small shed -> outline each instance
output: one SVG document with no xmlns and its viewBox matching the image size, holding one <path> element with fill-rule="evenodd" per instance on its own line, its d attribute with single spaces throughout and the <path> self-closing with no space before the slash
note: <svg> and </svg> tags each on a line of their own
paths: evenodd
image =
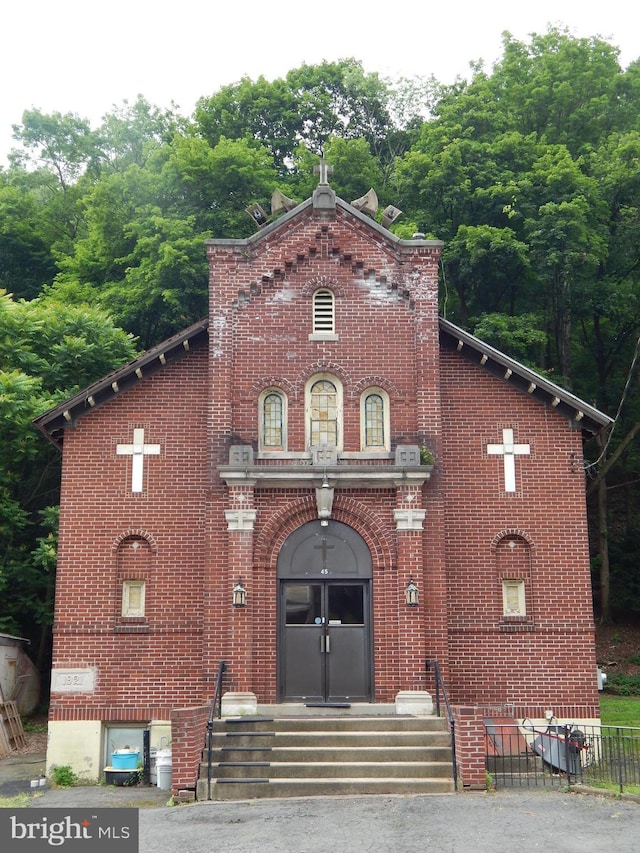
<svg viewBox="0 0 640 853">
<path fill-rule="evenodd" d="M 6 634 L 0 633 L 0 703 L 11 702 L 15 703 L 19 712 L 23 716 L 28 716 L 34 712 L 38 704 L 40 696 L 40 676 L 27 651 L 30 640 Z"/>
</svg>

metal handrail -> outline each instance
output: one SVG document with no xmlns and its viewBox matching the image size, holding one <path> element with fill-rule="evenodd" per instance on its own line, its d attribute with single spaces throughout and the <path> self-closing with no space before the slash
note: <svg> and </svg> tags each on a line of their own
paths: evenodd
<svg viewBox="0 0 640 853">
<path fill-rule="evenodd" d="M 207 723 L 207 798 L 211 799 L 211 794 L 212 758 L 211 759 L 214 720 L 216 716 L 216 710 L 218 719 L 222 718 L 221 717 L 222 685 L 224 674 L 227 668 L 225 661 L 220 661 L 219 664 L 213 698 Z"/>
<path fill-rule="evenodd" d="M 455 792 L 458 790 L 458 775 L 456 753 L 455 730 L 455 721 L 449 701 L 444 680 L 441 673 L 438 660 L 434 659 L 433 661 L 426 660 L 425 665 L 426 671 L 430 673 L 431 665 L 433 665 L 435 682 L 436 716 L 441 717 L 440 698 L 440 690 L 444 700 L 451 738 L 452 758 L 452 767 Z"/>
</svg>

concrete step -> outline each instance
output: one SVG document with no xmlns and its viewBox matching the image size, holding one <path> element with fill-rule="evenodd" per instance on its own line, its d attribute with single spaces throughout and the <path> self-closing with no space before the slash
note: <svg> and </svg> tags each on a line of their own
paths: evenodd
<svg viewBox="0 0 640 853">
<path fill-rule="evenodd" d="M 239 780 L 224 781 L 220 779 L 211 783 L 211 799 L 222 800 L 316 796 L 371 795 L 382 794 L 433 794 L 454 793 L 453 780 L 442 778 L 431 779 L 427 778 L 338 778 L 334 777 L 320 780 L 307 778 L 274 780 L 258 779 L 251 782 Z M 209 799 L 207 791 L 208 784 L 206 779 L 198 780 L 196 795 L 198 800 Z"/>
<path fill-rule="evenodd" d="M 416 761 L 451 761 L 451 753 L 450 744 L 440 746 L 402 747 L 385 746 L 377 747 L 346 746 L 341 748 L 329 747 L 298 748 L 294 747 L 270 747 L 265 749 L 243 748 L 232 748 L 217 750 L 212 754 L 213 763 L 234 761 L 299 762 L 303 761 L 320 762 L 343 761 L 343 762 L 374 761 L 382 762 L 395 760 Z M 207 754 L 205 749 L 202 755 L 202 763 L 206 766 Z"/>
<path fill-rule="evenodd" d="M 214 721 L 214 733 L 233 733 L 237 731 L 273 732 L 290 731 L 302 731 L 306 732 L 319 731 L 391 731 L 448 732 L 448 724 L 445 718 L 402 716 L 396 715 L 391 717 L 374 716 L 370 717 L 338 716 L 327 716 L 316 718 L 294 717 L 248 717 L 228 718 Z"/>
<path fill-rule="evenodd" d="M 348 746 L 371 747 L 422 747 L 426 745 L 448 745 L 450 740 L 447 732 L 424 733 L 419 731 L 399 731 L 395 732 L 373 731 L 342 731 L 338 732 L 328 731 L 283 731 L 275 733 L 251 733 L 237 732 L 219 739 L 215 736 L 212 740 L 212 750 L 231 747 L 266 747 L 270 746 L 285 747 L 335 747 Z"/>
<path fill-rule="evenodd" d="M 216 722 L 211 741 L 211 766 L 207 749 L 203 750 L 196 795 L 198 799 L 229 799 L 346 794 L 441 793 L 453 791 L 451 745 L 446 721 L 433 717 L 384 717 L 323 716 L 317 718 L 255 717 L 235 718 Z"/>
<path fill-rule="evenodd" d="M 364 761 L 358 762 L 310 762 L 280 762 L 271 764 L 263 762 L 238 763 L 226 762 L 212 766 L 212 778 L 244 779 L 257 776 L 271 780 L 283 778 L 299 778 L 310 777 L 314 779 L 333 778 L 372 778 L 385 776 L 391 778 L 434 778 L 451 777 L 451 766 L 441 762 L 389 761 L 382 763 Z"/>
<path fill-rule="evenodd" d="M 328 704 L 324 707 L 298 702 L 289 702 L 264 705 L 260 704 L 257 707 L 257 715 L 273 718 L 286 717 L 307 717 L 318 718 L 324 716 L 362 716 L 366 717 L 379 716 L 391 717 L 397 714 L 396 704 L 392 703 L 351 702 L 347 707 L 334 708 Z"/>
</svg>

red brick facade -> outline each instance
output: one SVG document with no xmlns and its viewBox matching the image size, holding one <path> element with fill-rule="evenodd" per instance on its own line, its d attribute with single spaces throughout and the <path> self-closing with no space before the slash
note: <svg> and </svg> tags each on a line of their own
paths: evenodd
<svg viewBox="0 0 640 853">
<path fill-rule="evenodd" d="M 92 411 L 77 397 L 65 424 L 62 405 L 39 424 L 64 445 L 60 541 L 54 634 L 54 669 L 93 669 L 93 690 L 52 692 L 51 720 L 147 721 L 173 718 L 181 739 L 190 741 L 185 720 L 202 718 L 220 659 L 228 663 L 226 690 L 254 693 L 261 704 L 282 700 L 278 684 L 278 555 L 288 536 L 306 523 L 319 522 L 315 491 L 324 471 L 314 468 L 309 446 L 307 385 L 312 376 L 333 376 L 342 388 L 341 441 L 335 465 L 332 519 L 356 530 L 371 553 L 372 702 L 392 702 L 399 690 L 432 690 L 424 660 L 438 658 L 454 704 L 501 706 L 517 716 L 539 717 L 551 706 L 557 716 L 598 717 L 598 703 L 586 531 L 580 402 L 551 388 L 547 399 L 512 383 L 518 366 L 489 371 L 480 344 L 470 359 L 468 341 L 459 340 L 437 318 L 438 242 L 425 240 L 401 241 L 346 204 L 310 200 L 247 241 L 209 241 L 210 299 L 207 348 L 179 341 L 180 354 L 146 376 L 150 358 L 94 389 L 111 395 Z M 388 449 L 378 454 L 361 452 L 361 396 L 368 387 L 382 388 L 389 411 Z M 259 443 L 261 393 L 279 388 L 286 399 L 286 451 L 264 454 Z M 431 448 L 436 464 L 413 481 L 393 455 L 402 445 Z M 313 297 L 319 287 L 334 295 L 335 334 L 312 335 Z M 132 492 L 132 456 L 117 447 L 132 445 L 134 430 L 144 429 L 144 442 L 157 448 L 143 459 L 143 490 Z M 515 491 L 505 491 L 504 457 L 486 449 L 505 441 L 505 429 L 528 451 L 515 457 Z M 524 615 L 504 617 L 502 580 L 524 581 Z M 144 614 L 122 616 L 123 581 L 144 580 Z M 231 447 L 251 447 L 250 474 L 230 462 Z M 247 591 L 247 607 L 233 608 L 230 591 L 240 576 Z M 419 606 L 407 607 L 403 591 L 411 577 L 419 589 Z M 607 422 L 591 410 L 591 431 Z M 389 476 L 377 481 L 369 473 L 388 468 Z M 174 764 L 183 785 L 190 769 Z M 277 475 L 285 469 L 293 473 L 278 486 Z M 352 473 L 340 480 L 341 466 Z"/>
</svg>

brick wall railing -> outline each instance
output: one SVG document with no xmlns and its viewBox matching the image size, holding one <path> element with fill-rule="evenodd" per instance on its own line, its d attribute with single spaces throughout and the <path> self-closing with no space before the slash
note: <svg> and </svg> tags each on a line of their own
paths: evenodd
<svg viewBox="0 0 640 853">
<path fill-rule="evenodd" d="M 484 789 L 486 785 L 485 763 L 486 759 L 486 738 L 483 720 L 486 715 L 486 709 L 478 707 L 460 706 L 453 706 L 452 711 L 455 722 L 456 754 L 459 782 L 461 786 L 467 789 Z"/>
<path fill-rule="evenodd" d="M 171 792 L 174 799 L 183 801 L 195 799 L 195 786 L 198 774 L 202 751 L 205 745 L 206 729 L 210 709 L 207 705 L 190 708 L 179 709 L 171 711 L 172 741 L 172 783 Z"/>
</svg>

